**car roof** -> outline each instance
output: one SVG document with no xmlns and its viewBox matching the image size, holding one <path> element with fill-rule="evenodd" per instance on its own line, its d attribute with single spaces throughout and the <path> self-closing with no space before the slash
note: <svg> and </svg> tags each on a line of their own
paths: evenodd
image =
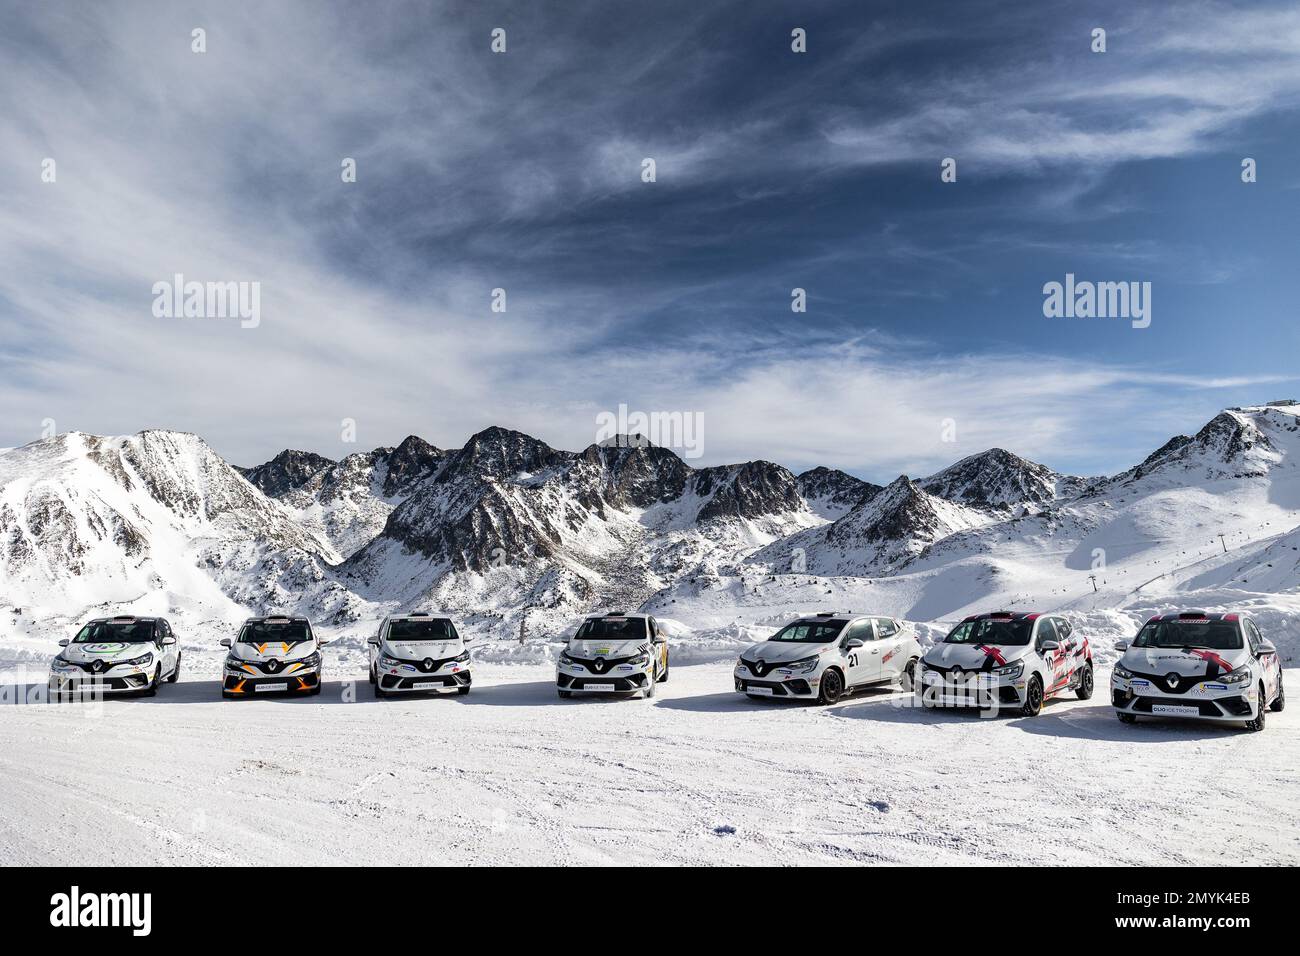
<svg viewBox="0 0 1300 956">
<path fill-rule="evenodd" d="M 451 620 L 451 615 L 442 612 L 422 611 L 414 611 L 405 613 L 387 615 L 384 620 L 386 621 L 407 620 Z"/>
<path fill-rule="evenodd" d="M 1152 616 L 1146 623 L 1163 622 L 1218 622 L 1237 623 L 1248 616 L 1239 612 L 1218 612 L 1212 613 L 1196 610 L 1191 611 L 1171 612 Z"/>
<path fill-rule="evenodd" d="M 806 622 L 813 623 L 835 621 L 851 622 L 862 619 L 880 619 L 898 621 L 890 615 L 862 613 L 850 611 L 823 611 L 800 615 L 790 623 L 799 623 Z"/>
<path fill-rule="evenodd" d="M 610 618 L 619 619 L 647 619 L 653 616 L 647 613 L 637 612 L 626 613 L 628 612 L 610 611 L 606 612 L 588 615 L 585 620 L 597 620 Z"/>
<path fill-rule="evenodd" d="M 117 621 L 156 622 L 163 619 L 161 617 L 153 616 L 131 615 L 115 615 L 113 616 L 99 617 L 91 619 L 88 623 L 103 623 Z"/>
<path fill-rule="evenodd" d="M 962 623 L 986 619 L 1007 620 L 1017 621 L 1024 620 L 1032 621 L 1045 616 L 1056 617 L 1061 615 L 1050 614 L 1034 611 L 1013 612 L 1009 611 L 994 611 L 970 615 L 963 619 Z"/>
<path fill-rule="evenodd" d="M 261 623 L 271 621 L 309 624 L 308 618 L 300 616 L 278 615 L 269 615 L 261 617 L 250 617 L 245 620 L 244 624 Z"/>
</svg>

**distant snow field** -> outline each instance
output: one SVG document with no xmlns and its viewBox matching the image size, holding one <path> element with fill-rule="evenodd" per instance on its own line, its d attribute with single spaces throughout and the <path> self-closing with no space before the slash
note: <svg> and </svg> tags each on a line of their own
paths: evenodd
<svg viewBox="0 0 1300 956">
<path fill-rule="evenodd" d="M 1154 721 L 1121 726 L 1100 692 L 1091 702 L 1055 701 L 1036 719 L 914 710 L 897 690 L 871 691 L 826 708 L 747 701 L 732 691 L 729 662 L 676 667 L 654 700 L 558 700 L 548 664 L 482 665 L 470 696 L 375 701 L 359 669 L 356 684 L 329 678 L 320 698 L 220 701 L 214 658 L 152 699 L 106 701 L 101 708 L 7 702 L 0 713 L 0 858 L 11 864 L 171 865 L 351 864 L 1064 864 L 1294 865 L 1300 861 L 1300 710 L 1273 714 L 1261 735 L 1217 726 Z M 11 692 L 19 672 L 11 669 L 3 680 Z"/>
</svg>

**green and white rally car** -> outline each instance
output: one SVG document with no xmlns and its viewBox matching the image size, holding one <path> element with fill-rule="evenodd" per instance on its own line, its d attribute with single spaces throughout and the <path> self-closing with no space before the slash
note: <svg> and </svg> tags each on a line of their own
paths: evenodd
<svg viewBox="0 0 1300 956">
<path fill-rule="evenodd" d="M 176 681 L 180 673 L 181 657 L 176 637 L 166 618 L 123 616 L 93 619 L 83 626 L 73 639 L 58 642 L 63 649 L 52 661 L 48 687 L 53 698 L 85 691 L 107 694 L 139 693 L 149 696 L 154 695 L 161 683 Z"/>
</svg>

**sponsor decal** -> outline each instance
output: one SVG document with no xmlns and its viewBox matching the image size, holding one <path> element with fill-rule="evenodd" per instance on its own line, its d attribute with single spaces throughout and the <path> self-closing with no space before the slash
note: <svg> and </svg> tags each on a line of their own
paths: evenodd
<svg viewBox="0 0 1300 956">
<path fill-rule="evenodd" d="M 1207 662 L 1207 671 L 1206 676 L 1212 678 L 1217 676 L 1221 672 L 1229 672 L 1233 669 L 1232 665 L 1218 654 L 1210 650 L 1195 648 L 1188 648 L 1186 652 Z M 1171 681 L 1170 686 L 1176 686 Z"/>
<path fill-rule="evenodd" d="M 987 668 L 995 665 L 1002 666 L 1007 663 L 1004 655 L 1000 648 L 987 645 L 979 645 L 975 648 L 985 654 L 986 658 L 983 666 Z"/>
</svg>

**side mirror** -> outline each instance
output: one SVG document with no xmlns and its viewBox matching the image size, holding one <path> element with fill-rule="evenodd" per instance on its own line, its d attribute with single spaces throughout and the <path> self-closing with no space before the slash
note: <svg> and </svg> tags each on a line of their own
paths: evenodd
<svg viewBox="0 0 1300 956">
<path fill-rule="evenodd" d="M 63 647 L 67 647 L 71 642 L 67 639 L 63 639 L 58 642 L 58 646 Z"/>
<path fill-rule="evenodd" d="M 175 636 L 169 636 L 163 639 L 163 646 L 177 645 L 177 640 Z"/>
<path fill-rule="evenodd" d="M 226 648 L 232 648 L 232 640 L 228 638 L 220 640 L 220 645 Z"/>
<path fill-rule="evenodd" d="M 1114 644 L 1114 648 L 1116 651 L 1123 652 L 1127 651 L 1129 644 L 1127 641 L 1119 641 Z"/>
<path fill-rule="evenodd" d="M 318 640 L 318 648 L 323 648 L 329 645 L 332 642 L 329 640 Z"/>
<path fill-rule="evenodd" d="M 1265 639 L 1266 640 L 1261 640 L 1258 646 L 1258 652 L 1257 656 L 1263 656 L 1276 653 L 1276 647 L 1272 642 Z"/>
<path fill-rule="evenodd" d="M 1045 651 L 1054 651 L 1059 649 L 1060 645 L 1057 641 L 1047 640 L 1041 643 L 1039 647 L 1040 652 Z"/>
<path fill-rule="evenodd" d="M 462 643 L 467 646 L 475 641 L 475 638 L 469 635 L 463 635 L 462 638 Z"/>
<path fill-rule="evenodd" d="M 368 639 L 368 642 L 370 645 L 378 647 L 380 644 L 380 639 L 376 636 Z"/>
<path fill-rule="evenodd" d="M 845 649 L 853 649 L 860 648 L 864 646 L 863 640 L 856 638 L 850 638 L 844 645 Z"/>
</svg>

